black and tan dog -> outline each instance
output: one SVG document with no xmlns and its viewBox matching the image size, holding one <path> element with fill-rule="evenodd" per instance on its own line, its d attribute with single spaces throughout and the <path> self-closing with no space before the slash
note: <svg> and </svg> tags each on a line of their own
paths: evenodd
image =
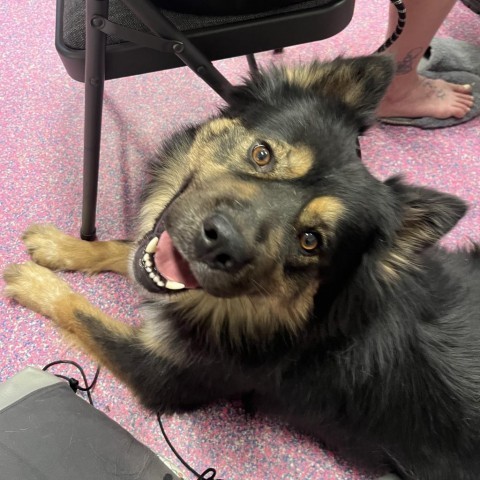
<svg viewBox="0 0 480 480">
<path fill-rule="evenodd" d="M 32 226 L 23 237 L 34 262 L 10 266 L 5 273 L 6 293 L 24 305 L 48 317 L 131 388 L 146 407 L 159 412 L 183 412 L 218 399 L 248 394 L 253 407 L 284 418 L 296 427 L 319 436 L 347 454 L 369 464 L 391 465 L 403 478 L 422 480 L 480 480 L 480 256 L 477 249 L 448 253 L 434 245 L 465 214 L 466 204 L 453 196 L 405 184 L 399 177 L 382 182 L 372 177 L 356 155 L 357 135 L 368 127 L 393 73 L 392 61 L 381 55 L 289 68 L 279 68 L 257 75 L 234 91 L 229 105 L 217 117 L 182 131 L 169 140 L 150 167 L 151 179 L 143 195 L 137 242 L 86 242 L 64 235 L 51 226 Z M 94 273 L 109 270 L 130 276 L 145 292 L 144 324 L 139 329 L 114 320 L 91 305 L 51 271 L 57 269 Z"/>
</svg>

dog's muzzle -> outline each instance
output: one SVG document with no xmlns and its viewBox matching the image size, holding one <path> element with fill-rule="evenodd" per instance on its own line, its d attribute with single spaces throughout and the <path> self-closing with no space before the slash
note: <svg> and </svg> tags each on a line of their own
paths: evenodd
<svg viewBox="0 0 480 480">
<path fill-rule="evenodd" d="M 244 238 L 239 229 L 228 216 L 220 213 L 214 213 L 206 218 L 203 222 L 200 231 L 195 240 L 195 248 L 196 260 L 205 264 L 212 269 L 234 274 L 247 264 L 252 261 L 253 256 Z"/>
<path fill-rule="evenodd" d="M 185 290 L 203 288 L 215 295 L 224 296 L 223 289 L 228 296 L 232 295 L 232 284 L 240 271 L 254 260 L 253 248 L 245 238 L 240 229 L 227 213 L 210 213 L 193 229 L 189 229 L 190 234 L 186 235 L 177 216 L 172 215 L 167 222 L 167 215 L 162 216 L 156 226 L 143 240 L 138 247 L 134 259 L 134 272 L 136 280 L 149 291 L 155 293 L 178 293 Z M 189 251 L 188 259 L 180 251 Z M 178 244 L 174 244 L 176 237 Z"/>
</svg>

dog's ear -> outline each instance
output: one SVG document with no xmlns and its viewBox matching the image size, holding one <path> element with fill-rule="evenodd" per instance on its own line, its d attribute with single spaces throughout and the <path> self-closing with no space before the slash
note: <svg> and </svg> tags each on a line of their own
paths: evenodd
<svg viewBox="0 0 480 480">
<path fill-rule="evenodd" d="M 401 226 L 396 235 L 403 247 L 411 252 L 417 252 L 436 243 L 442 237 L 452 229 L 465 214 L 467 210 L 467 204 L 458 197 L 426 188 L 408 185 L 403 182 L 399 176 L 387 180 L 385 184 L 391 188 L 399 200 L 402 208 Z"/>
<path fill-rule="evenodd" d="M 368 127 L 374 120 L 374 114 L 393 77 L 395 69 L 393 60 L 390 56 L 378 54 L 353 58 L 338 58 L 330 62 L 314 62 L 310 64 L 291 68 L 288 67 L 284 70 L 288 83 L 312 90 L 320 96 L 338 100 L 352 109 L 358 117 L 361 129 Z"/>
<path fill-rule="evenodd" d="M 391 81 L 395 70 L 393 60 L 390 56 L 378 54 L 352 58 L 339 58 L 326 62 L 315 62 L 293 66 L 273 67 L 267 70 L 261 70 L 252 74 L 250 79 L 243 84 L 232 88 L 226 92 L 227 106 L 222 113 L 234 116 L 244 111 L 252 105 L 274 104 L 284 98 L 290 98 L 293 89 L 297 91 L 302 90 L 309 94 L 317 95 L 329 102 L 337 102 L 350 110 L 358 126 L 358 131 L 363 131 L 375 121 L 375 112 Z"/>
</svg>

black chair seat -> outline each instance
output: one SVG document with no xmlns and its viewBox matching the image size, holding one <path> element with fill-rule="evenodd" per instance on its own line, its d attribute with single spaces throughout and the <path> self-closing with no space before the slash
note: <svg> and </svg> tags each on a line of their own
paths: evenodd
<svg viewBox="0 0 480 480">
<path fill-rule="evenodd" d="M 310 0 L 279 9 L 247 15 L 213 16 L 203 16 L 188 14 L 184 14 L 167 10 L 162 10 L 163 15 L 168 18 L 181 32 L 193 32 L 202 29 L 255 20 L 296 11 L 302 11 L 334 3 L 330 0 Z M 81 50 L 85 50 L 85 0 L 64 0 L 63 25 L 63 43 L 69 48 Z M 109 6 L 109 19 L 114 22 L 136 30 L 148 32 L 149 30 L 129 9 L 125 7 L 121 0 L 111 0 Z M 119 38 L 109 37 L 106 45 L 121 43 L 125 41 Z"/>
<path fill-rule="evenodd" d="M 327 38 L 337 33 L 348 25 L 353 13 L 354 0 L 308 0 L 291 6 L 249 15 L 221 16 L 204 16 L 185 14 L 164 10 L 160 11 L 180 32 L 184 33 L 203 54 L 211 60 L 233 57 L 300 44 Z M 85 35 L 85 0 L 57 0 L 57 11 L 56 48 L 70 76 L 79 82 L 84 80 Z M 106 36 L 106 63 L 105 80 L 184 66 L 183 62 L 173 55 L 163 53 L 134 44 L 113 36 Z M 119 0 L 110 0 L 108 18 L 113 22 L 135 30 L 150 33 L 149 29 Z"/>
</svg>

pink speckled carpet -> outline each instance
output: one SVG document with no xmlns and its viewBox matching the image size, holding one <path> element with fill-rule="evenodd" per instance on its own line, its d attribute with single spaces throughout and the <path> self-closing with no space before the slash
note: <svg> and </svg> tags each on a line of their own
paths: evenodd
<svg viewBox="0 0 480 480">
<path fill-rule="evenodd" d="M 81 85 L 67 76 L 54 49 L 55 2 L 51 0 L 0 3 L 1 25 L 0 205 L 1 217 L 0 270 L 8 263 L 28 260 L 20 239 L 22 231 L 32 222 L 51 222 L 66 232 L 77 235 L 80 216 L 83 94 Z M 135 210 L 145 162 L 159 142 L 181 125 L 203 119 L 220 104 L 219 98 L 186 68 L 107 82 L 104 120 L 97 231 L 99 239 L 126 238 L 132 231 L 131 217 Z M 166 418 L 165 425 L 175 446 L 200 471 L 211 465 L 217 468 L 220 477 L 228 480 L 255 479 L 370 480 L 370 476 L 354 469 L 307 439 L 267 419 L 246 420 L 239 407 L 222 404 L 193 414 Z M 465 243 L 470 238 L 480 241 L 480 117 L 470 122 L 453 128 L 428 131 L 404 127 L 376 126 L 363 141 L 363 158 L 374 173 L 383 178 L 403 171 L 409 180 L 457 194 L 467 200 L 471 207 L 467 216 L 447 239 L 448 246 Z M 59 358 L 76 359 L 93 375 L 95 365 L 79 352 L 68 347 L 47 321 L 14 303 L 0 297 L 2 316 L 0 322 L 0 382 L 29 365 L 40 366 Z M 388 0 L 358 0 L 354 20 L 344 32 L 326 41 L 287 49 L 281 58 L 268 52 L 257 56 L 260 63 L 303 60 L 369 53 L 379 46 L 384 37 Z M 178 465 L 162 438 L 155 420 L 139 407 L 128 392 L 104 370 L 94 394 L 97 406 L 159 454 Z M 106 274 L 91 278 L 71 273 L 63 275 L 75 288 L 106 312 L 127 322 L 139 322 L 136 306 L 139 300 L 127 281 L 112 274 Z M 451 37 L 479 45 L 480 17 L 458 2 L 439 33 L 439 37 Z M 216 62 L 221 71 L 234 82 L 248 71 L 245 58 Z"/>
</svg>

